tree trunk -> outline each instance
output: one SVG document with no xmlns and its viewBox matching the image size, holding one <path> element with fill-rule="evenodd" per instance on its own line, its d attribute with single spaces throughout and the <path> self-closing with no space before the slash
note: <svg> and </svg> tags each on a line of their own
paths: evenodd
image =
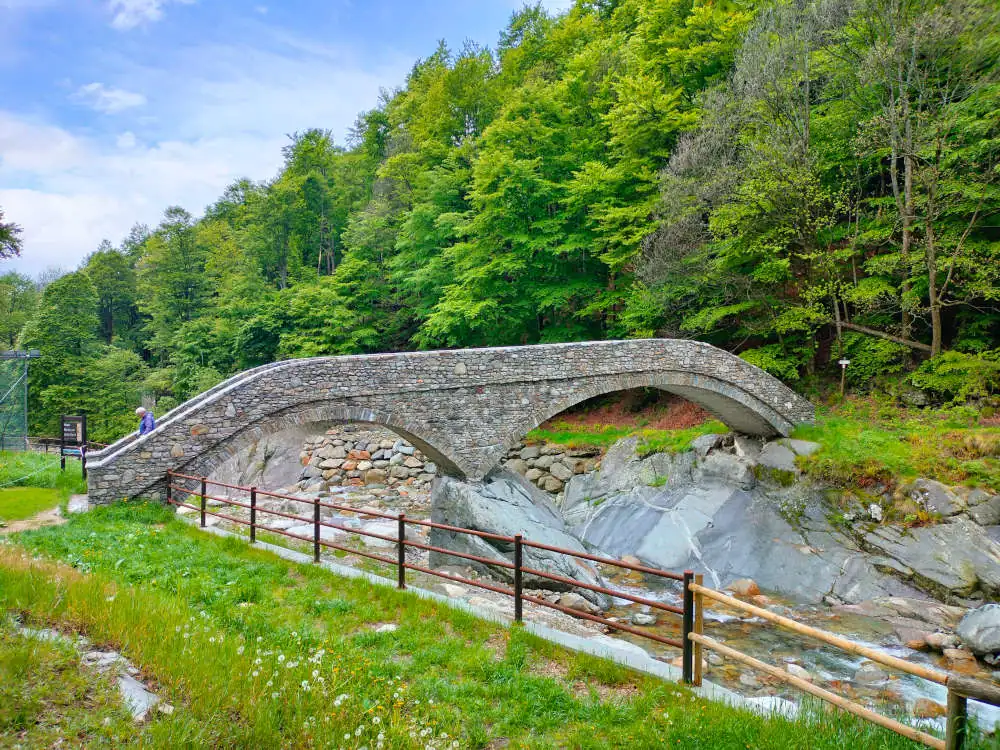
<svg viewBox="0 0 1000 750">
<path fill-rule="evenodd" d="M 881 338 L 896 343 L 923 351 L 931 352 L 932 347 L 926 344 L 897 336 L 853 323 L 842 321 L 840 325 L 844 328 L 850 330 Z"/>
</svg>

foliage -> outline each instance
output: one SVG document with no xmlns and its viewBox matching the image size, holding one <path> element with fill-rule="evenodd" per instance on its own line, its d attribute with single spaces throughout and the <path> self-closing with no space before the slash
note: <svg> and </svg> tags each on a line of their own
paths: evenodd
<svg viewBox="0 0 1000 750">
<path fill-rule="evenodd" d="M 19 255 L 21 251 L 21 228 L 16 224 L 12 222 L 3 222 L 4 214 L 0 208 L 0 259 L 8 258 Z"/>
<path fill-rule="evenodd" d="M 971 398 L 985 398 L 1000 391 L 1000 348 L 974 355 L 953 351 L 944 353 L 924 363 L 910 378 L 914 386 L 930 391 L 940 398 L 949 399 L 957 403 L 963 403 Z"/>
<path fill-rule="evenodd" d="M 718 748 L 785 748 L 807 733 L 814 748 L 866 747 L 905 748 L 909 741 L 841 713 L 807 710 L 799 721 L 760 715 L 696 697 L 686 689 L 589 656 L 569 652 L 516 628 L 505 629 L 444 605 L 362 580 L 340 578 L 316 566 L 294 564 L 235 540 L 206 536 L 169 517 L 160 505 L 129 504 L 105 508 L 72 519 L 66 525 L 18 535 L 28 554 L 12 546 L 0 547 L 0 609 L 16 609 L 35 621 L 82 630 L 95 643 L 114 643 L 153 680 L 166 700 L 179 708 L 171 716 L 157 716 L 142 742 L 143 746 L 377 746 L 379 733 L 386 747 L 485 747 L 502 742 L 513 747 L 652 747 L 666 744 Z M 394 632 L 375 632 L 376 625 L 396 623 Z M 40 552 L 76 567 L 34 557 Z"/>
<path fill-rule="evenodd" d="M 101 676 L 82 664 L 76 646 L 68 640 L 58 641 L 19 633 L 12 618 L 0 615 L 0 735 L 16 739 L 24 747 L 53 747 L 68 741 L 88 746 L 100 745 L 121 746 L 143 732 L 141 725 L 137 728 L 119 695 L 116 681 L 110 676 Z"/>
<path fill-rule="evenodd" d="M 750 0 L 741 3 L 698 0 L 580 0 L 558 17 L 532 5 L 514 13 L 495 48 L 438 46 L 371 110 L 360 114 L 345 144 L 321 126 L 290 135 L 279 172 L 267 181 L 237 180 L 199 217 L 169 206 L 157 227 L 136 226 L 118 247 L 103 242 L 78 271 L 39 289 L 12 274 L 0 277 L 0 337 L 43 349 L 30 381 L 32 431 L 53 434 L 59 410 L 92 412 L 95 436 L 107 442 L 131 429 L 128 416 L 141 397 L 175 405 L 236 371 L 282 358 L 403 350 L 653 336 L 695 337 L 728 349 L 790 383 L 839 378 L 839 353 L 850 357 L 849 385 L 868 388 L 914 369 L 924 357 L 962 351 L 938 392 L 957 400 L 979 392 L 1000 339 L 1000 11 L 992 0 Z M 930 365 L 915 377 L 945 376 Z"/>
</svg>

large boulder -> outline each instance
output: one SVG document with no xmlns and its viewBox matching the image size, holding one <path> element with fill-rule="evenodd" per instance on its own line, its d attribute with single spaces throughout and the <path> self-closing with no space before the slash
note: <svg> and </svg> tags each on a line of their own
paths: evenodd
<svg viewBox="0 0 1000 750">
<path fill-rule="evenodd" d="M 583 553 L 588 552 L 578 540 L 566 532 L 564 522 L 547 496 L 518 475 L 501 469 L 488 477 L 484 482 L 474 484 L 447 477 L 437 478 L 432 493 L 432 521 L 439 523 L 506 536 L 522 535 L 527 540 Z M 523 547 L 523 566 L 594 585 L 603 585 L 599 573 L 590 563 L 578 558 L 529 547 Z M 431 529 L 430 545 L 500 561 L 513 562 L 513 544 L 440 529 Z M 471 566 L 507 581 L 513 580 L 512 570 L 503 567 L 483 565 L 432 551 L 429 561 L 433 567 L 458 564 Z M 525 586 L 566 591 L 570 586 L 536 576 L 525 576 Z M 602 608 L 610 604 L 606 596 L 580 588 L 579 593 Z"/>
<path fill-rule="evenodd" d="M 976 654 L 981 656 L 1000 653 L 1000 604 L 990 603 L 969 612 L 961 621 L 958 626 L 957 632 L 963 643 Z"/>
<path fill-rule="evenodd" d="M 719 588 L 739 578 L 753 578 L 762 589 L 780 593 L 798 600 L 819 603 L 830 593 L 841 601 L 856 602 L 877 597 L 906 595 L 917 596 L 918 592 L 877 567 L 846 535 L 831 526 L 818 494 L 795 488 L 777 489 L 760 486 L 749 492 L 737 484 L 717 482 L 706 484 L 688 484 L 670 488 L 639 487 L 595 500 L 582 501 L 566 513 L 573 532 L 588 544 L 615 558 L 633 554 L 645 564 L 677 572 L 689 569 L 704 573 L 709 584 Z"/>
</svg>

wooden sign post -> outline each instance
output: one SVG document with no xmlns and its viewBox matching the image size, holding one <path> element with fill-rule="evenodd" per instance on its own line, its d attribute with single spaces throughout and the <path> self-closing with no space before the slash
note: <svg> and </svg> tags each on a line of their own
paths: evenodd
<svg viewBox="0 0 1000 750">
<path fill-rule="evenodd" d="M 85 415 L 75 416 L 61 415 L 60 448 L 61 469 L 65 470 L 67 455 L 80 457 L 83 479 L 87 478 L 86 463 L 87 431 Z"/>
</svg>

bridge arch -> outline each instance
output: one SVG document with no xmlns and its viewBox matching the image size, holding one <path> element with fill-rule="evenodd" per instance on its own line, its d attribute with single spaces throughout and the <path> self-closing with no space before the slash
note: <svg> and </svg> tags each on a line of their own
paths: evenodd
<svg viewBox="0 0 1000 750">
<path fill-rule="evenodd" d="M 470 479 L 482 479 L 523 435 L 552 416 L 587 398 L 629 388 L 654 387 L 675 393 L 705 408 L 737 431 L 769 436 L 789 433 L 796 423 L 813 421 L 813 406 L 775 378 L 733 355 L 703 343 L 683 340 L 649 339 L 315 358 L 276 363 L 237 375 L 169 412 L 150 435 L 132 435 L 88 457 L 89 492 L 94 503 L 123 497 L 162 495 L 168 469 L 204 474 L 249 443 L 288 426 L 317 422 L 347 421 L 384 425 L 407 439 L 438 464 L 442 472 Z"/>
<path fill-rule="evenodd" d="M 443 473 L 462 478 L 471 470 L 449 445 L 428 426 L 400 414 L 391 414 L 357 406 L 348 406 L 332 401 L 317 401 L 268 414 L 255 423 L 247 426 L 209 448 L 189 461 L 176 467 L 178 472 L 200 476 L 208 476 L 234 456 L 239 455 L 261 440 L 291 427 L 319 424 L 342 423 L 367 424 L 385 427 L 405 440 L 422 452 L 427 459 L 436 463 Z"/>
</svg>

